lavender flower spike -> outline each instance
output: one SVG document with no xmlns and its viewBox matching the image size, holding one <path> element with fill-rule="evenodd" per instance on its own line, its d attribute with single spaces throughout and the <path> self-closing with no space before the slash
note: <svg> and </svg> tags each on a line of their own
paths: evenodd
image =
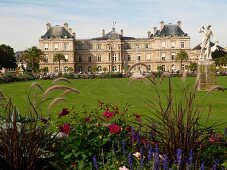
<svg viewBox="0 0 227 170">
<path fill-rule="evenodd" d="M 100 169 L 98 167 L 98 165 L 96 156 L 95 154 L 92 158 L 93 165 L 96 170 Z"/>
<path fill-rule="evenodd" d="M 130 170 L 133 170 L 133 157 L 131 153 L 129 153 L 128 156 L 128 162 Z"/>
<path fill-rule="evenodd" d="M 202 162 L 200 169 L 201 170 L 205 170 L 204 162 L 203 164 Z"/>
<path fill-rule="evenodd" d="M 164 156 L 163 160 L 164 158 L 163 163 L 163 170 L 168 170 L 168 156 L 166 155 L 164 155 Z"/>
</svg>

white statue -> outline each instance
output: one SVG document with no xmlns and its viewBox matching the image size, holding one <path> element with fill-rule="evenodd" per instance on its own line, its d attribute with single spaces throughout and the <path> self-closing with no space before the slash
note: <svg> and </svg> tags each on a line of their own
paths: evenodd
<svg viewBox="0 0 227 170">
<path fill-rule="evenodd" d="M 214 52 L 217 48 L 217 43 L 218 43 L 216 40 L 215 46 L 212 46 L 212 51 L 211 51 L 211 47 L 210 40 L 212 36 L 213 38 L 213 33 L 210 29 L 211 25 L 209 25 L 206 27 L 202 26 L 199 31 L 199 33 L 204 33 L 204 37 L 202 38 L 201 49 L 201 58 L 204 59 L 208 59 L 212 60 L 211 53 L 213 50 Z"/>
</svg>

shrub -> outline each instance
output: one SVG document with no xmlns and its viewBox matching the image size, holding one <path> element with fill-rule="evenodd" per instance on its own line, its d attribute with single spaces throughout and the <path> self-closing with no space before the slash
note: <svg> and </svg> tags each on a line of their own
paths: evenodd
<svg viewBox="0 0 227 170">
<path fill-rule="evenodd" d="M 160 83 L 153 77 L 149 79 L 144 78 L 144 81 L 148 84 L 152 85 L 155 90 L 157 97 L 157 101 L 147 102 L 148 107 L 150 107 L 151 115 L 149 116 L 144 115 L 145 122 L 138 125 L 143 126 L 143 134 L 147 134 L 148 141 L 151 145 L 158 144 L 160 150 L 160 154 L 168 156 L 168 165 L 171 166 L 174 164 L 180 169 L 184 169 L 188 166 L 199 166 L 191 163 L 197 163 L 201 162 L 201 154 L 200 149 L 205 150 L 209 148 L 209 144 L 208 140 L 210 136 L 210 132 L 214 130 L 218 127 L 217 123 L 212 124 L 208 124 L 210 109 L 208 111 L 206 122 L 202 124 L 202 115 L 204 111 L 201 100 L 198 105 L 196 101 L 196 92 L 198 81 L 193 89 L 188 89 L 191 87 L 187 85 L 182 89 L 182 97 L 178 99 L 175 98 L 173 94 L 173 90 L 171 82 L 171 76 L 167 73 L 163 73 L 160 80 Z M 168 93 L 163 96 L 160 90 L 161 83 L 164 77 L 168 77 Z"/>
</svg>

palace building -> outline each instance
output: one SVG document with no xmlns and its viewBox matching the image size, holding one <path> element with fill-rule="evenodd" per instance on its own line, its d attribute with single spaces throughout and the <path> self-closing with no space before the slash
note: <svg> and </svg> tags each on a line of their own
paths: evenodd
<svg viewBox="0 0 227 170">
<path fill-rule="evenodd" d="M 99 37 L 88 39 L 77 39 L 76 35 L 68 25 L 66 22 L 63 27 L 58 25 L 52 27 L 50 23 L 47 24 L 47 31 L 39 40 L 39 48 L 44 51 L 46 60 L 40 63 L 40 68 L 48 67 L 48 72 L 58 72 L 59 70 L 58 62 L 53 62 L 53 58 L 56 53 L 61 53 L 65 55 L 65 61 L 61 61 L 61 65 L 60 72 L 68 72 L 69 68 L 75 72 L 89 73 L 93 67 L 97 68 L 99 72 L 126 72 L 131 66 L 137 62 L 140 62 L 146 64 L 149 71 L 157 71 L 157 66 L 162 66 L 163 70 L 168 71 L 173 71 L 180 70 L 180 61 L 175 61 L 175 56 L 179 51 L 183 50 L 190 54 L 190 36 L 182 30 L 181 20 L 174 24 L 165 24 L 161 20 L 159 28 L 154 27 L 152 32 L 148 30 L 147 38 L 137 38 L 129 36 L 125 36 L 123 30 L 117 31 L 114 25 L 112 30 L 106 33 L 106 31 L 102 29 L 102 35 Z M 184 66 L 189 64 L 189 62 L 183 62 Z"/>
</svg>

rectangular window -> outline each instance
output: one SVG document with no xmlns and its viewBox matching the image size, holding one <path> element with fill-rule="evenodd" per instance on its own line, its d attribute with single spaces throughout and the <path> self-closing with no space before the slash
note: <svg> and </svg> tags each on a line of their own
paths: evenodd
<svg viewBox="0 0 227 170">
<path fill-rule="evenodd" d="M 66 43 L 64 43 L 64 50 L 67 50 L 68 48 L 68 44 Z"/>
<path fill-rule="evenodd" d="M 101 56 L 98 56 L 98 61 L 101 62 Z"/>
<path fill-rule="evenodd" d="M 88 56 L 88 61 L 91 62 L 91 56 Z"/>
<path fill-rule="evenodd" d="M 141 56 L 138 56 L 138 61 L 142 60 L 141 59 Z"/>
<path fill-rule="evenodd" d="M 151 54 L 147 54 L 146 59 L 146 60 L 150 61 L 148 60 L 151 60 Z"/>
<path fill-rule="evenodd" d="M 101 45 L 99 45 L 98 44 L 97 49 L 101 49 Z"/>
<path fill-rule="evenodd" d="M 165 71 L 166 70 L 165 65 L 162 65 L 162 70 Z"/>
<path fill-rule="evenodd" d="M 149 45 L 147 44 L 145 44 L 145 48 L 149 48 Z"/>
<path fill-rule="evenodd" d="M 117 59 L 117 58 L 116 54 L 113 54 L 112 61 L 116 61 Z"/>
<path fill-rule="evenodd" d="M 180 42 L 180 48 L 185 48 L 185 43 L 184 42 Z"/>
<path fill-rule="evenodd" d="M 48 63 L 48 55 L 45 55 L 44 58 L 44 62 Z"/>
<path fill-rule="evenodd" d="M 131 61 L 131 57 L 132 56 L 128 55 L 128 61 Z"/>
<path fill-rule="evenodd" d="M 80 56 L 78 56 L 78 62 L 81 62 L 82 61 L 82 57 Z"/>
<path fill-rule="evenodd" d="M 54 45 L 54 50 L 58 50 L 58 45 L 60 44 L 56 43 Z"/>
<path fill-rule="evenodd" d="M 173 40 L 171 43 L 171 48 L 175 48 L 175 42 Z"/>
<path fill-rule="evenodd" d="M 171 60 L 175 60 L 175 53 L 171 53 Z"/>
<path fill-rule="evenodd" d="M 44 48 L 44 50 L 48 50 L 48 43 L 45 43 Z"/>
<path fill-rule="evenodd" d="M 161 61 L 165 61 L 165 53 L 161 53 Z"/>
<path fill-rule="evenodd" d="M 161 43 L 161 47 L 164 48 L 165 48 L 165 44 L 166 44 L 164 41 Z"/>
<path fill-rule="evenodd" d="M 68 61 L 69 56 L 67 55 L 65 55 L 65 61 Z"/>
</svg>

